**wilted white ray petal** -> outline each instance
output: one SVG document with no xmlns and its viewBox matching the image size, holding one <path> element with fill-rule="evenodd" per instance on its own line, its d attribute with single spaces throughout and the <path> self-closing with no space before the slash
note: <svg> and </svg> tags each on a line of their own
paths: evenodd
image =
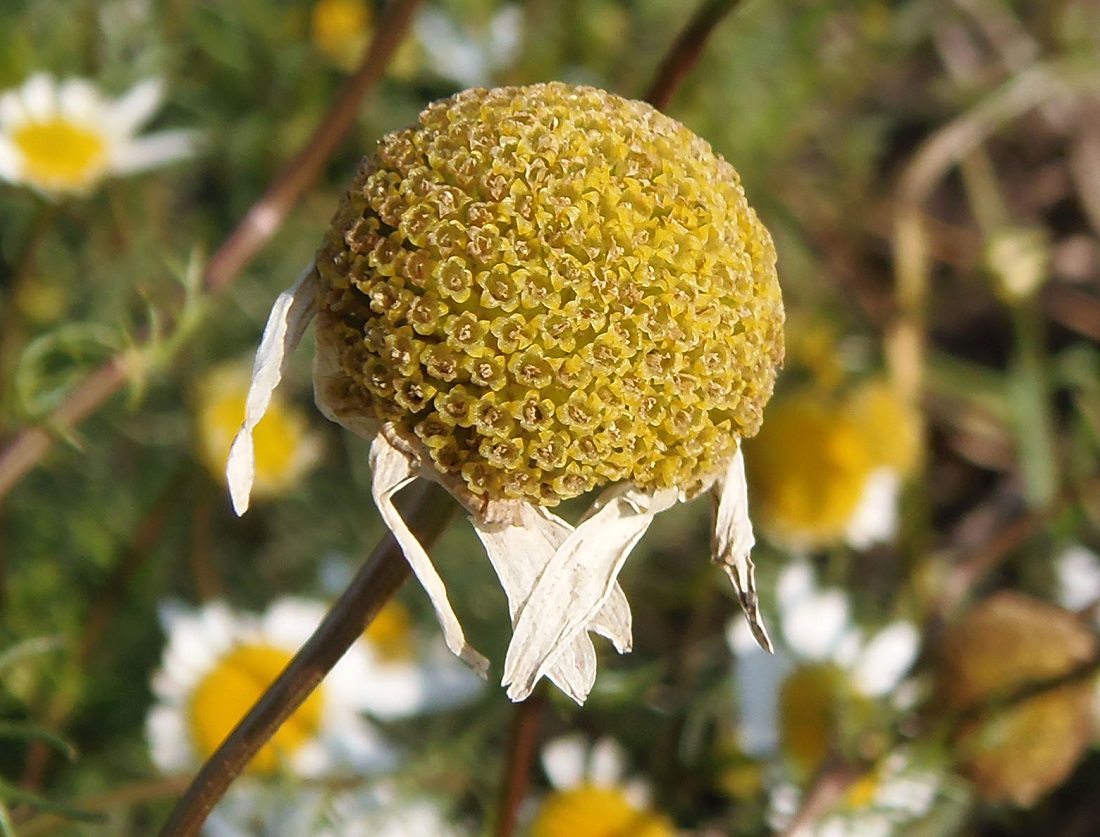
<svg viewBox="0 0 1100 837">
<path fill-rule="evenodd" d="M 279 294 L 269 315 L 255 359 L 246 405 L 244 422 L 231 447 L 227 464 L 227 481 L 234 509 L 238 517 L 247 511 L 255 473 L 255 464 L 252 433 L 268 408 L 273 392 L 278 385 L 285 370 L 289 355 L 297 345 L 317 309 L 317 288 L 320 280 L 312 261 L 290 288 Z"/>
<path fill-rule="evenodd" d="M 517 521 L 483 522 L 474 517 L 472 521 L 507 597 L 513 625 L 516 621 L 518 611 L 527 599 L 538 577 L 557 549 L 573 531 L 573 527 L 543 508 L 524 503 L 517 505 Z M 568 652 L 564 652 L 547 673 L 552 682 L 576 702 L 583 703 L 594 682 L 596 670 L 595 650 L 586 634 L 581 632 Z M 604 618 L 620 635 L 624 627 L 614 621 L 622 616 L 616 610 Z M 625 631 L 629 643 L 629 609 Z"/>
<path fill-rule="evenodd" d="M 597 502 L 598 510 L 581 523 L 564 541 L 551 558 L 520 609 L 506 658 L 503 682 L 511 699 L 520 700 L 527 696 L 539 678 L 545 675 L 563 649 L 590 623 L 610 595 L 619 572 L 631 550 L 647 529 L 655 514 L 673 505 L 679 495 L 674 491 L 661 491 L 651 495 L 628 484 L 620 484 L 607 490 Z"/>
<path fill-rule="evenodd" d="M 721 565 L 731 579 L 754 636 L 764 649 L 772 652 L 772 644 L 759 612 L 751 550 L 755 543 L 752 526 L 748 513 L 748 493 L 742 449 L 740 444 L 725 473 L 720 476 L 710 490 L 714 503 L 714 513 L 712 545 L 713 560 Z"/>
<path fill-rule="evenodd" d="M 587 628 L 611 641 L 617 652 L 624 655 L 632 650 L 632 617 L 627 597 L 617 581 L 613 586 L 608 597 L 594 618 L 589 624 Z"/>
<path fill-rule="evenodd" d="M 395 447 L 384 432 L 379 432 L 370 448 L 370 462 L 372 473 L 372 494 L 383 520 L 396 539 L 413 572 L 431 600 L 442 629 L 448 648 L 482 677 L 487 677 L 488 660 L 467 643 L 459 621 L 449 602 L 444 584 L 423 547 L 408 527 L 393 503 L 393 495 L 417 477 L 417 467 L 408 454 Z"/>
</svg>

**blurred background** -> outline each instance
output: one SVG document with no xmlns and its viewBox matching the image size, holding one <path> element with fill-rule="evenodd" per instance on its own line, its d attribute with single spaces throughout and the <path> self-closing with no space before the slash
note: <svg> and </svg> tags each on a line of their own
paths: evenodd
<svg viewBox="0 0 1100 837">
<path fill-rule="evenodd" d="M 495 662 L 485 685 L 448 657 L 426 595 L 411 583 L 218 808 L 207 834 L 860 835 L 1089 835 L 1100 833 L 1098 730 L 1100 702 L 1100 208 L 1100 4 L 1087 0 L 811 1 L 709 3 L 724 14 L 665 109 L 731 161 L 776 243 L 788 315 L 787 360 L 758 438 L 745 443 L 761 602 L 778 650 L 773 658 L 752 649 L 729 584 L 709 562 L 709 510 L 700 502 L 660 516 L 621 576 L 634 613 L 635 651 L 620 658 L 604 643 L 594 692 L 583 708 L 550 691 L 518 711 L 496 684 L 509 634 L 507 603 L 470 527 L 454 524 L 432 552 L 473 643 Z M 369 0 L 7 0 L 0 9 L 0 834 L 154 835 L 196 768 L 302 642 L 384 531 L 371 502 L 366 443 L 324 419 L 311 404 L 310 351 L 299 351 L 258 442 L 257 503 L 245 519 L 233 516 L 220 468 L 241 416 L 252 355 L 272 301 L 311 258 L 359 161 L 384 133 L 411 124 L 426 103 L 471 86 L 564 80 L 641 98 L 697 4 L 656 0 L 435 0 L 416 4 L 408 32 L 335 151 L 285 205 L 272 238 L 227 270 L 224 242 L 316 130 L 385 17 Z M 531 763 L 517 797 L 500 802 L 501 783 Z"/>
</svg>

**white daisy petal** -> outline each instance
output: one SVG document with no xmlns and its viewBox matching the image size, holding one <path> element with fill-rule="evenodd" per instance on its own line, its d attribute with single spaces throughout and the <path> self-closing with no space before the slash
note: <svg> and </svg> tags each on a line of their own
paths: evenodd
<svg viewBox="0 0 1100 837">
<path fill-rule="evenodd" d="M 194 155 L 198 147 L 199 132 L 190 130 L 176 130 L 156 133 L 134 139 L 115 148 L 112 155 L 112 171 L 122 174 L 129 174 L 147 170 Z"/>
<path fill-rule="evenodd" d="M 847 596 L 841 591 L 829 589 L 813 595 L 783 613 L 782 628 L 787 645 L 797 655 L 805 659 L 820 662 L 832 657 L 849 626 L 849 604 Z"/>
<path fill-rule="evenodd" d="M 1055 560 L 1054 567 L 1058 583 L 1057 600 L 1062 606 L 1070 610 L 1080 610 L 1096 603 L 1100 598 L 1100 560 L 1095 553 L 1080 545 L 1071 545 L 1063 550 Z"/>
<path fill-rule="evenodd" d="M 853 683 L 860 692 L 871 697 L 881 697 L 892 691 L 914 662 L 919 651 L 920 633 L 913 624 L 899 620 L 878 631 L 863 648 L 852 672 Z"/>
<path fill-rule="evenodd" d="M 602 737 L 593 744 L 589 756 L 588 776 L 592 783 L 598 786 L 607 787 L 616 784 L 624 775 L 626 759 L 622 746 L 616 741 L 608 737 Z"/>
<path fill-rule="evenodd" d="M 114 103 L 111 114 L 111 123 L 118 135 L 130 135 L 150 120 L 163 101 L 164 95 L 164 85 L 161 79 L 147 79 L 135 85 L 121 98 Z"/>
<path fill-rule="evenodd" d="M 372 494 L 383 520 L 399 544 L 413 572 L 431 600 L 449 649 L 481 676 L 487 676 L 488 661 L 467 643 L 459 621 L 451 606 L 443 583 L 425 550 L 405 522 L 393 503 L 393 495 L 417 477 L 418 468 L 407 453 L 395 447 L 384 432 L 378 434 L 371 446 L 370 459 L 372 474 Z"/>
<path fill-rule="evenodd" d="M 146 735 L 150 748 L 150 757 L 154 765 L 161 771 L 167 773 L 183 772 L 192 768 L 195 758 L 184 716 L 173 706 L 155 706 L 150 711 L 146 720 Z"/>
<path fill-rule="evenodd" d="M 556 551 L 535 583 L 530 595 L 520 608 L 506 658 L 503 682 L 511 699 L 520 700 L 529 694 L 537 680 L 546 674 L 559 654 L 593 619 L 610 595 L 619 572 L 633 547 L 648 528 L 655 514 L 674 505 L 679 497 L 675 490 L 662 490 L 650 495 L 626 483 L 606 490 L 593 507 L 595 511 L 574 530 Z"/>
<path fill-rule="evenodd" d="M 771 651 L 772 645 L 759 610 L 751 552 L 755 542 L 752 525 L 748 515 L 748 496 L 743 454 L 740 444 L 725 473 L 717 479 L 711 490 L 714 505 L 712 547 L 713 560 L 722 566 L 732 582 L 743 610 L 757 640 L 764 649 Z"/>
<path fill-rule="evenodd" d="M 551 740 L 544 745 L 541 752 L 541 758 L 544 770 L 553 788 L 559 791 L 566 791 L 580 786 L 586 778 L 587 747 L 585 738 L 580 732 Z"/>
<path fill-rule="evenodd" d="M 90 121 L 94 121 L 101 110 L 102 104 L 97 89 L 84 79 L 68 79 L 58 87 L 58 109 L 66 117 L 78 123 L 86 123 Z"/>
<path fill-rule="evenodd" d="M 873 471 L 865 480 L 857 506 L 848 522 L 845 533 L 845 540 L 855 549 L 865 549 L 873 544 L 889 541 L 897 530 L 898 508 L 897 501 L 901 483 L 901 476 L 892 468 L 880 468 Z"/>
<path fill-rule="evenodd" d="M 812 594 L 816 593 L 816 583 L 813 570 L 805 561 L 796 561 L 789 564 L 782 569 L 777 580 L 776 589 L 776 597 L 778 606 L 781 611 L 791 610 L 799 603 Z"/>
<path fill-rule="evenodd" d="M 21 91 L 9 91 L 0 96 L 0 132 L 5 133 L 13 132 L 24 125 L 28 120 L 29 116 L 24 105 Z"/>
<path fill-rule="evenodd" d="M 266 411 L 273 392 L 281 380 L 291 351 L 296 347 L 302 335 L 316 311 L 319 277 L 312 262 L 292 286 L 277 297 L 265 327 L 257 353 L 247 400 L 245 420 L 232 445 L 227 464 L 226 476 L 235 513 L 242 515 L 247 511 L 255 472 L 255 465 L 252 433 Z"/>
<path fill-rule="evenodd" d="M 20 92 L 23 106 L 29 120 L 38 121 L 46 121 L 54 115 L 57 105 L 56 89 L 53 80 L 47 73 L 36 73 L 29 78 Z"/>
</svg>

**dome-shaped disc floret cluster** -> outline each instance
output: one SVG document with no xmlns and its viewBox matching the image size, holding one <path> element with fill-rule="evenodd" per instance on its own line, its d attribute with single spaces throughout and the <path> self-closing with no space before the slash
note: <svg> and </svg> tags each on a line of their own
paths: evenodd
<svg viewBox="0 0 1100 837">
<path fill-rule="evenodd" d="M 511 698 L 524 699 L 543 676 L 582 703 L 596 677 L 595 632 L 625 653 L 632 645 L 629 605 L 616 577 L 656 514 L 705 491 L 713 503 L 712 558 L 728 572 L 758 642 L 771 647 L 758 608 L 751 551 L 754 542 L 740 440 L 756 432 L 783 353 L 783 311 L 771 238 L 747 204 L 735 171 L 690 131 L 646 105 L 590 88 L 547 84 L 465 92 L 426 108 L 419 125 L 384 137 L 344 199 L 313 264 L 275 301 L 256 356 L 243 425 L 228 456 L 227 480 L 236 511 L 246 511 L 256 474 L 254 432 L 309 321 L 317 316 L 314 388 L 317 405 L 332 419 L 370 440 L 371 492 L 380 513 L 434 606 L 449 648 L 482 674 L 489 662 L 468 643 L 430 556 L 393 501 L 397 492 L 419 477 L 439 483 L 464 505 L 507 597 L 513 632 L 501 676 Z M 575 526 L 546 507 L 609 482 Z"/>
<path fill-rule="evenodd" d="M 782 306 L 771 238 L 747 203 L 736 172 L 706 142 L 648 105 L 591 88 L 555 84 L 471 90 L 427 107 L 418 126 L 388 135 L 362 167 L 316 257 L 320 279 L 318 343 L 340 373 L 325 379 L 323 401 L 334 417 L 390 423 L 409 439 L 419 439 L 436 468 L 487 500 L 520 499 L 546 506 L 609 482 L 626 481 L 649 491 L 675 487 L 688 492 L 726 467 L 741 438 L 755 434 L 782 355 Z"/>
</svg>

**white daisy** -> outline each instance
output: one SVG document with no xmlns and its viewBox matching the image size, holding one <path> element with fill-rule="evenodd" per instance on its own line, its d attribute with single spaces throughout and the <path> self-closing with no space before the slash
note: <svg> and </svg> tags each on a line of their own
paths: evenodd
<svg viewBox="0 0 1100 837">
<path fill-rule="evenodd" d="M 1100 558 L 1092 551 L 1078 544 L 1067 546 L 1055 559 L 1054 566 L 1057 582 L 1056 598 L 1059 604 L 1069 610 L 1079 611 L 1096 604 L 1100 599 Z"/>
<path fill-rule="evenodd" d="M 327 610 L 322 602 L 286 597 L 275 602 L 260 616 L 235 612 L 222 602 L 214 602 L 194 610 L 175 605 L 163 606 L 161 616 L 167 640 L 160 669 L 153 675 L 152 688 L 156 701 L 145 722 L 153 763 L 167 773 L 188 772 L 203 762 L 247 712 L 317 627 Z M 363 657 L 368 651 L 363 643 L 355 644 L 325 680 L 255 757 L 248 769 L 257 774 L 285 772 L 308 777 L 327 775 L 343 769 L 376 770 L 391 767 L 395 760 L 394 753 L 358 715 L 361 691 L 370 687 L 359 680 L 370 667 Z"/>
<path fill-rule="evenodd" d="M 90 81 L 72 78 L 59 83 L 46 73 L 32 75 L 21 88 L 0 93 L 0 179 L 30 187 L 49 196 L 87 193 L 107 176 L 145 171 L 194 154 L 197 136 L 193 131 L 173 130 L 138 137 L 137 132 L 152 118 L 163 100 L 163 83 L 155 78 L 140 82 L 118 100 L 107 99 Z"/>
<path fill-rule="evenodd" d="M 773 656 L 762 653 L 740 621 L 732 622 L 726 636 L 737 660 L 736 684 L 740 709 L 740 744 L 747 754 L 758 757 L 774 756 L 778 749 L 783 724 L 789 720 L 812 741 L 813 762 L 829 734 L 828 730 L 801 729 L 802 723 L 810 718 L 790 719 L 780 718 L 781 694 L 792 691 L 793 678 L 799 678 L 802 693 L 807 695 L 816 687 L 833 690 L 837 675 L 854 695 L 878 700 L 893 694 L 919 652 L 920 633 L 912 623 L 901 620 L 890 623 L 868 637 L 852 622 L 848 596 L 838 588 L 818 589 L 812 567 L 799 560 L 782 569 L 777 584 L 780 641 Z"/>
<path fill-rule="evenodd" d="M 244 423 L 231 451 L 226 471 L 235 510 L 246 511 L 255 471 L 252 434 L 283 374 L 288 355 L 316 314 L 315 398 L 324 415 L 371 441 L 372 492 L 376 505 L 434 606 L 450 650 L 484 675 L 489 662 L 469 645 L 432 561 L 393 503 L 394 494 L 419 477 L 437 482 L 466 508 L 508 599 L 513 631 L 501 678 L 512 700 L 524 699 L 544 676 L 580 703 L 596 679 L 596 655 L 589 633 L 606 636 L 621 653 L 631 647 L 630 610 L 617 578 L 628 556 L 658 513 L 705 493 L 714 507 L 711 558 L 727 572 L 760 643 L 769 644 L 759 613 L 750 551 L 754 543 L 740 441 L 759 426 L 781 357 L 783 312 L 771 238 L 747 203 L 734 171 L 697 137 L 648 106 L 590 88 L 548 84 L 467 91 L 426 108 L 419 126 L 387 136 L 347 193 L 313 265 L 276 300 L 258 349 Z M 551 512 L 550 506 L 595 488 L 603 489 L 576 527 Z M 687 218 L 682 196 L 702 190 L 715 200 L 692 203 L 704 216 Z M 626 248 L 660 249 L 651 268 Z M 583 240 L 584 265 L 563 242 Z M 582 194 L 593 204 L 582 211 L 570 195 Z M 589 169 L 612 173 L 581 184 Z M 593 287 L 576 289 L 578 269 Z M 546 210 L 525 199 L 535 190 Z"/>
<path fill-rule="evenodd" d="M 542 763 L 553 790 L 537 807 L 530 829 L 531 837 L 616 837 L 627 834 L 637 837 L 672 837 L 675 830 L 669 818 L 651 808 L 649 787 L 643 780 L 626 778 L 625 773 L 625 755 L 620 744 L 609 738 L 601 738 L 590 746 L 582 734 L 560 737 L 547 743 L 542 750 Z"/>
</svg>

